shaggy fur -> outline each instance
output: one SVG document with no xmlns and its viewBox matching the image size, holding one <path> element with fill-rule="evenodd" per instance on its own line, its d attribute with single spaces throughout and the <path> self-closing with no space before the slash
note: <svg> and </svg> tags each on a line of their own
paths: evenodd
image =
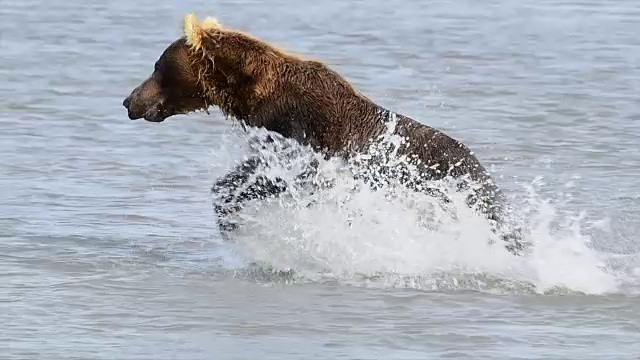
<svg viewBox="0 0 640 360">
<path fill-rule="evenodd" d="M 446 176 L 461 177 L 465 176 L 482 185 L 469 203 L 477 207 L 500 226 L 503 215 L 503 200 L 499 190 L 478 160 L 465 145 L 435 129 L 381 107 L 358 91 L 341 76 L 320 62 L 293 55 L 240 31 L 223 28 L 214 18 L 208 18 L 200 24 L 194 15 L 187 15 L 184 22 L 184 36 L 169 46 L 161 56 L 152 75 L 123 101 L 131 119 L 144 118 L 149 121 L 160 122 L 171 116 L 216 106 L 227 116 L 237 119 L 250 126 L 261 127 L 297 141 L 329 156 L 340 156 L 346 158 L 365 151 L 385 133 L 390 122 L 398 121 L 392 133 L 403 137 L 407 140 L 396 150 L 420 170 L 423 180 L 441 179 Z M 214 192 L 221 193 L 239 185 L 255 167 L 248 161 L 215 185 Z M 246 198 L 255 198 L 279 193 L 285 185 L 270 186 L 259 184 Z M 523 246 L 520 236 L 507 235 L 507 247 L 517 253 Z M 401 180 L 418 189 L 415 182 L 398 175 Z M 223 196 L 221 202 L 239 201 Z"/>
</svg>

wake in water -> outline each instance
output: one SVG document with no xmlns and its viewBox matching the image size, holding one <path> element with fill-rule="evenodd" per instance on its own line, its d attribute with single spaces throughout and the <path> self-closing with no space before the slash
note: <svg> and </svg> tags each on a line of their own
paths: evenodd
<svg viewBox="0 0 640 360">
<path fill-rule="evenodd" d="M 334 158 L 327 160 L 308 148 L 260 129 L 249 129 L 246 134 L 249 154 L 267 166 L 260 166 L 256 175 L 275 180 L 272 185 L 283 181 L 283 192 L 277 197 L 248 201 L 230 215 L 233 226 L 222 230 L 242 257 L 254 266 L 243 269 L 246 275 L 261 277 L 267 273 L 286 281 L 335 281 L 371 286 L 394 286 L 427 289 L 469 289 L 503 292 L 520 292 L 542 293 L 567 291 L 590 293 L 616 292 L 619 285 L 617 277 L 609 271 L 601 255 L 589 247 L 589 238 L 581 233 L 581 224 L 570 218 L 561 226 L 550 225 L 562 219 L 552 206 L 542 201 L 531 188 L 514 221 L 525 230 L 525 240 L 532 245 L 523 256 L 517 257 L 507 250 L 485 217 L 467 205 L 469 190 L 459 191 L 458 183 L 450 179 L 430 182 L 430 186 L 447 195 L 447 200 L 408 189 L 393 181 L 376 183 L 377 190 L 372 189 L 366 167 L 362 166 L 363 157 L 349 162 Z M 310 164 L 314 164 L 312 176 L 307 176 Z M 217 153 L 218 158 L 230 155 Z M 263 141 L 269 136 L 273 141 Z"/>
</svg>

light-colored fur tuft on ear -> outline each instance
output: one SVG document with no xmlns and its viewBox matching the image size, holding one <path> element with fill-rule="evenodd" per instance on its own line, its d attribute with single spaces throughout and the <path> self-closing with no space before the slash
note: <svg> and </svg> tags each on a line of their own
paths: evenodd
<svg viewBox="0 0 640 360">
<path fill-rule="evenodd" d="M 207 30 L 216 29 L 220 29 L 221 27 L 220 23 L 216 19 L 212 17 L 208 17 L 204 19 L 202 23 L 199 22 L 195 14 L 191 13 L 192 14 L 187 14 L 184 18 L 184 23 L 183 27 L 184 35 L 186 36 L 187 44 L 196 50 L 200 49 L 202 46 L 203 32 Z"/>
<path fill-rule="evenodd" d="M 195 14 L 192 13 L 185 15 L 183 22 L 183 30 L 185 37 L 186 35 L 187 44 L 194 48 L 201 46 L 201 28 L 197 18 Z"/>
<path fill-rule="evenodd" d="M 216 29 L 221 29 L 222 27 L 218 20 L 214 18 L 209 16 L 204 19 L 202 23 L 202 28 L 203 30 Z"/>
</svg>

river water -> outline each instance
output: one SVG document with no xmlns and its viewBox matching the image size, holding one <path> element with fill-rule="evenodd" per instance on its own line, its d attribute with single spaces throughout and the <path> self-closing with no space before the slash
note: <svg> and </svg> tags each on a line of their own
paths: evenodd
<svg viewBox="0 0 640 360">
<path fill-rule="evenodd" d="M 531 5 L 516 0 L 399 2 L 385 1 L 155 1 L 3 0 L 0 9 L 0 358 L 5 359 L 424 359 L 428 358 L 539 359 L 636 359 L 640 357 L 640 194 L 637 183 L 640 172 L 640 39 L 637 32 L 640 4 L 634 0 L 538 1 Z M 156 58 L 180 33 L 182 15 L 189 12 L 217 16 L 224 25 L 242 29 L 290 50 L 322 59 L 378 103 L 446 131 L 472 148 L 519 208 L 535 246 L 531 255 L 517 260 L 482 240 L 483 225 L 469 213 L 437 231 L 416 228 L 413 212 L 366 191 L 341 203 L 361 216 L 349 227 L 330 201 L 302 211 L 275 204 L 255 210 L 252 223 L 236 244 L 225 243 L 219 235 L 209 198 L 210 185 L 244 155 L 247 134 L 216 112 L 175 117 L 159 124 L 128 120 L 122 99 L 151 72 Z M 247 264 L 256 259 L 303 275 L 293 278 Z M 326 198 L 345 201 L 347 192 L 339 187 Z"/>
</svg>

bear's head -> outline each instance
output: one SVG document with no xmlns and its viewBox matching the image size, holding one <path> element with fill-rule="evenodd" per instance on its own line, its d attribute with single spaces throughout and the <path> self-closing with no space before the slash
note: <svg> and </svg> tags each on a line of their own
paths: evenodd
<svg viewBox="0 0 640 360">
<path fill-rule="evenodd" d="M 129 118 L 133 120 L 142 118 L 151 122 L 161 122 L 170 116 L 208 108 L 206 92 L 201 83 L 202 65 L 196 60 L 207 60 L 203 58 L 195 59 L 195 51 L 202 46 L 202 34 L 209 29 L 218 28 L 220 24 L 209 18 L 200 25 L 194 15 L 187 15 L 184 21 L 184 29 L 185 35 L 175 41 L 167 47 L 156 62 L 154 72 L 136 88 L 131 93 L 123 102 L 123 106 L 127 109 Z"/>
<path fill-rule="evenodd" d="M 123 104 L 131 120 L 143 118 L 152 122 L 161 122 L 174 115 L 200 110 L 205 110 L 210 106 L 218 106 L 225 115 L 230 115 L 240 118 L 249 114 L 253 106 L 263 96 L 272 89 L 269 81 L 261 81 L 273 76 L 265 76 L 273 61 L 277 62 L 281 54 L 275 55 L 274 51 L 279 52 L 264 43 L 238 31 L 223 29 L 215 19 L 208 17 L 200 23 L 194 15 L 190 14 L 184 17 L 184 36 L 178 39 L 168 46 L 157 61 L 153 73 L 124 100 Z"/>
<path fill-rule="evenodd" d="M 133 120 L 143 118 L 152 122 L 160 122 L 173 115 L 205 108 L 206 103 L 197 81 L 197 74 L 192 67 L 188 52 L 189 50 L 184 39 L 178 39 L 166 49 L 155 64 L 155 68 L 152 74 L 137 87 L 131 93 L 122 104 L 127 108 L 129 118 Z"/>
</svg>

